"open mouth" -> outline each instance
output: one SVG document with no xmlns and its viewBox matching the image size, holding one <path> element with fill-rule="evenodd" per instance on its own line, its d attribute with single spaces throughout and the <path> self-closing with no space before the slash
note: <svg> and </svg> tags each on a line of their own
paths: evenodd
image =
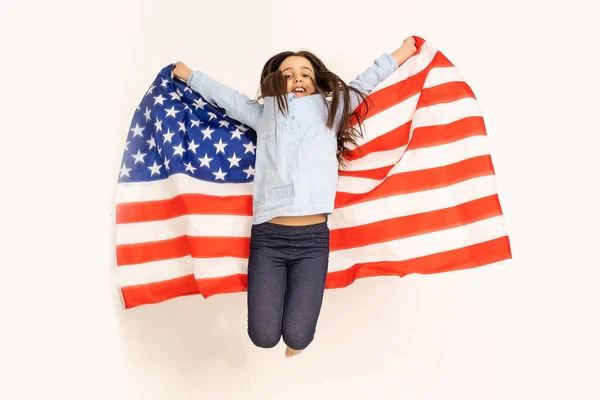
<svg viewBox="0 0 600 400">
<path fill-rule="evenodd" d="M 305 93 L 305 89 L 303 88 L 295 88 L 293 91 L 293 93 Z"/>
</svg>

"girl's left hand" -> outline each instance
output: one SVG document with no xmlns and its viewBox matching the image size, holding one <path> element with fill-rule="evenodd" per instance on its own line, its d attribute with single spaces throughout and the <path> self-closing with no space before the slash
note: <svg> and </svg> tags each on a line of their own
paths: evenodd
<svg viewBox="0 0 600 400">
<path fill-rule="evenodd" d="M 403 45 L 391 54 L 394 57 L 398 63 L 399 66 L 410 57 L 416 50 L 415 39 L 411 36 L 403 40 Z"/>
</svg>

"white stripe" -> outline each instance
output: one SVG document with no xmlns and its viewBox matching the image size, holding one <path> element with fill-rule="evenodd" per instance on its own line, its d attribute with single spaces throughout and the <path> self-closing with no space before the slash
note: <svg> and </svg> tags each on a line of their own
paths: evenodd
<svg viewBox="0 0 600 400">
<path fill-rule="evenodd" d="M 228 276 L 241 273 L 247 274 L 247 258 L 222 257 L 218 258 L 193 258 L 190 256 L 180 258 L 134 265 L 122 266 L 117 268 L 116 273 L 116 280 L 118 287 L 124 287 L 159 282 L 183 277 L 188 275 L 195 274 L 196 279 Z"/>
<path fill-rule="evenodd" d="M 429 88 L 443 84 L 451 82 L 465 82 L 464 79 L 456 67 L 452 66 L 453 67 L 440 67 L 432 68 L 428 74 L 423 87 L 424 89 Z"/>
<path fill-rule="evenodd" d="M 407 194 L 397 195 L 339 208 L 330 216 L 328 225 L 331 230 L 359 226 L 384 220 L 433 211 L 455 206 L 467 202 L 496 194 L 495 177 L 491 175 L 475 178 L 446 187 Z"/>
<path fill-rule="evenodd" d="M 185 215 L 178 217 L 159 221 L 119 224 L 116 227 L 116 245 L 122 245 L 166 240 L 179 237 L 185 235 L 195 237 L 249 237 L 252 223 L 252 217 L 248 216 L 220 215 Z"/>
<path fill-rule="evenodd" d="M 385 261 L 400 261 L 461 248 L 501 237 L 506 236 L 502 217 L 498 216 L 466 225 L 441 231 L 350 249 L 334 251 L 330 253 L 329 272 L 341 271 L 349 268 L 358 263 Z M 203 258 L 193 259 L 189 256 L 181 258 L 136 265 L 117 267 L 117 284 L 122 287 L 153 283 L 178 278 L 195 273 L 197 279 L 222 277 L 238 274 L 247 274 L 247 258 L 225 258 L 209 259 Z"/>
<path fill-rule="evenodd" d="M 124 287 L 159 282 L 186 276 L 194 273 L 192 258 L 188 256 L 180 258 L 141 264 L 122 266 L 117 267 L 115 271 L 115 280 L 118 287 Z"/>
<path fill-rule="evenodd" d="M 221 196 L 252 195 L 252 191 L 253 183 L 214 183 L 200 180 L 183 173 L 178 173 L 170 176 L 166 179 L 156 181 L 146 182 L 118 183 L 116 193 L 116 203 L 122 203 L 170 199 L 182 194 L 196 194 L 200 193 L 208 195 Z"/>
<path fill-rule="evenodd" d="M 487 143 L 488 136 L 472 136 L 458 141 L 432 147 L 410 150 L 405 153 L 402 160 L 391 169 L 388 176 L 400 173 L 446 166 L 464 160 L 475 157 L 489 154 Z M 340 176 L 338 180 L 338 186 L 337 191 L 349 193 L 366 193 L 374 189 L 387 179 L 387 177 L 380 180 L 366 178 L 347 176 Z"/>
<path fill-rule="evenodd" d="M 434 126 L 448 124 L 469 117 L 478 116 L 482 116 L 481 110 L 476 99 L 472 98 L 464 98 L 453 102 L 436 104 L 431 106 L 422 107 L 415 111 L 411 128 L 411 130 L 420 127 Z"/>
<path fill-rule="evenodd" d="M 495 194 L 494 176 L 485 176 L 472 179 L 446 187 L 414 193 L 398 195 L 336 209 L 329 219 L 329 228 L 333 230 L 367 224 L 378 221 L 451 207 L 459 204 Z M 116 225 L 116 245 L 122 245 L 167 240 L 176 238 L 184 235 L 196 237 L 250 237 L 252 218 L 244 216 L 214 215 L 188 215 L 162 221 L 158 221 L 122 224 Z"/>
<path fill-rule="evenodd" d="M 372 152 L 361 158 L 346 162 L 348 172 L 349 171 L 358 171 L 374 169 L 392 165 L 398 163 L 403 154 L 407 146 L 402 146 L 392 150 Z"/>
<path fill-rule="evenodd" d="M 506 236 L 502 216 L 497 216 L 463 226 L 412 237 L 350 249 L 331 252 L 330 258 L 329 272 L 341 271 L 349 268 L 358 263 L 386 261 L 401 261 L 465 247 L 490 240 Z"/>
</svg>

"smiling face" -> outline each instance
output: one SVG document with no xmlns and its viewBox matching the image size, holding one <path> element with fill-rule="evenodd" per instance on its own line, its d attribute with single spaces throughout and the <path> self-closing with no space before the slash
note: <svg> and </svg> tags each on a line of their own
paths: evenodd
<svg viewBox="0 0 600 400">
<path fill-rule="evenodd" d="M 288 93 L 294 93 L 297 97 L 313 95 L 316 91 L 314 83 L 314 78 L 315 76 L 313 67 L 308 59 L 300 56 L 289 56 L 278 67 L 286 81 L 287 89 Z"/>
</svg>

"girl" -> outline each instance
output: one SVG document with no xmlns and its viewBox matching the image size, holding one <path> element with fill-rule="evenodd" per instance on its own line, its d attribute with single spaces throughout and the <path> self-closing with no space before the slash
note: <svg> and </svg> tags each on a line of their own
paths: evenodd
<svg viewBox="0 0 600 400">
<path fill-rule="evenodd" d="M 201 71 L 193 71 L 181 62 L 175 63 L 174 75 L 210 102 L 224 109 L 230 117 L 254 129 L 257 134 L 256 164 L 253 191 L 253 220 L 247 276 L 248 336 L 257 347 L 273 348 L 282 337 L 287 346 L 286 357 L 298 354 L 312 342 L 321 308 L 329 261 L 329 230 L 326 217 L 333 212 L 339 167 L 363 133 L 361 125 L 369 109 L 369 104 L 357 111 L 358 105 L 367 99 L 367 95 L 416 51 L 414 38 L 409 36 L 393 54 L 385 53 L 375 60 L 373 65 L 347 85 L 326 67 L 320 59 L 308 51 L 283 52 L 272 57 L 264 64 L 260 79 L 260 96 L 255 100 L 217 82 Z"/>
</svg>

